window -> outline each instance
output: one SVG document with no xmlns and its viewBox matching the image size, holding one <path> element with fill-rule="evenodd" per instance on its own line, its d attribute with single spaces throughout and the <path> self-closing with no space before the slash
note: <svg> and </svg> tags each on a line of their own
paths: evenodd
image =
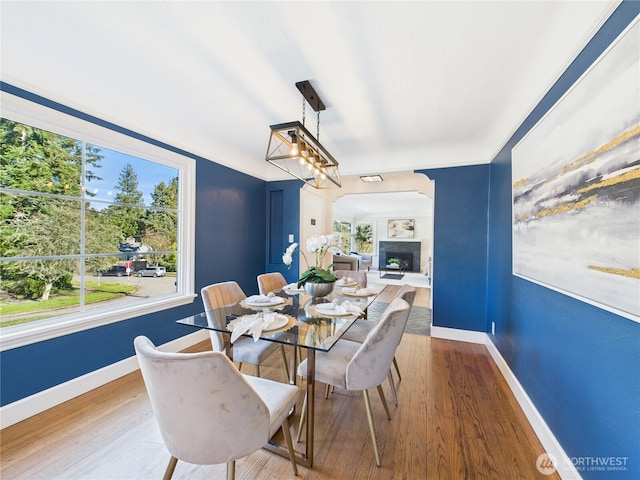
<svg viewBox="0 0 640 480">
<path fill-rule="evenodd" d="M 3 93 L 0 127 L 0 291 L 2 348 L 6 349 L 183 304 L 193 300 L 193 256 L 186 253 L 193 250 L 194 161 L 170 151 L 117 132 Z M 138 273 L 149 267 L 163 267 L 165 275 L 149 276 Z"/>
<path fill-rule="evenodd" d="M 345 254 L 349 254 L 351 251 L 351 222 L 347 221 L 334 220 L 333 225 L 333 231 L 340 233 L 342 241 L 341 253 Z"/>
<path fill-rule="evenodd" d="M 374 253 L 373 236 L 373 228 L 372 224 L 368 223 L 357 223 L 354 238 L 354 242 L 356 247 L 356 251 L 362 253 Z"/>
</svg>

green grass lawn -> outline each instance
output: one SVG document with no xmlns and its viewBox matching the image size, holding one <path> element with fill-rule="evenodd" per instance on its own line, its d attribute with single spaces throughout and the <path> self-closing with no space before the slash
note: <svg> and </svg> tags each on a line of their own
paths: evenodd
<svg viewBox="0 0 640 480">
<path fill-rule="evenodd" d="M 28 315 L 4 321 L 0 321 L 0 327 L 14 325 L 42 319 L 56 315 L 54 310 L 79 305 L 80 299 L 80 293 L 78 287 L 67 290 L 59 291 L 48 300 L 44 301 L 38 300 L 26 300 L 14 303 L 0 305 L 1 316 L 16 315 L 34 313 L 34 315 Z M 115 283 L 102 283 L 98 286 L 98 282 L 86 282 L 85 300 L 85 304 L 89 304 L 112 299 L 133 293 L 136 288 L 130 285 Z"/>
</svg>

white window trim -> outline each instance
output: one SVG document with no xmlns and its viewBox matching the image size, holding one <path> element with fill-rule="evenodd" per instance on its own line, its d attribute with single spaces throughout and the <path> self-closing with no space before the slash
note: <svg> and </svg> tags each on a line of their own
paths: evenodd
<svg viewBox="0 0 640 480">
<path fill-rule="evenodd" d="M 196 296 L 194 292 L 195 256 L 195 160 L 165 149 L 16 96 L 0 90 L 0 115 L 5 118 L 76 139 L 80 139 L 100 146 L 173 167 L 179 169 L 179 199 L 183 221 L 179 223 L 178 234 L 179 255 L 178 260 L 180 276 L 176 277 L 177 285 L 177 293 L 153 298 L 148 301 L 120 307 L 97 308 L 75 314 L 7 327 L 0 328 L 0 352 L 33 343 L 137 317 L 191 303 Z"/>
</svg>

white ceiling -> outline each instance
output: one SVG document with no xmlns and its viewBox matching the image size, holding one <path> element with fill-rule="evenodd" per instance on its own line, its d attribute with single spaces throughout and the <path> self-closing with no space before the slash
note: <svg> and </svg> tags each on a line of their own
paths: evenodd
<svg viewBox="0 0 640 480">
<path fill-rule="evenodd" d="M 1 80 L 265 180 L 285 178 L 280 170 L 264 162 L 270 125 L 302 119 L 302 98 L 294 84 L 309 79 L 328 108 L 320 116 L 320 140 L 340 163 L 342 175 L 407 171 L 415 169 L 489 162 L 616 6 L 618 1 L 576 1 L 250 2 L 28 2 L 1 1 Z M 307 127 L 315 133 L 315 114 L 307 107 Z"/>
<path fill-rule="evenodd" d="M 368 193 L 344 195 L 336 200 L 333 205 L 333 218 L 342 219 L 352 219 L 356 220 L 373 217 L 384 218 L 390 218 L 399 216 L 412 218 L 419 217 L 431 217 L 433 213 L 433 201 L 425 195 L 415 192 L 391 192 L 387 193 Z"/>
</svg>

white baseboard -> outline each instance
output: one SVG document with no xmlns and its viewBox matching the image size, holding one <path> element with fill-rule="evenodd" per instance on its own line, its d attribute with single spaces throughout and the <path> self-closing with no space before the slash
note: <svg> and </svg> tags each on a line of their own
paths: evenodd
<svg viewBox="0 0 640 480">
<path fill-rule="evenodd" d="M 496 365 L 502 374 L 520 406 L 549 457 L 555 459 L 554 465 L 561 478 L 568 480 L 578 480 L 582 478 L 547 424 L 516 377 L 513 373 L 488 334 L 485 334 L 487 339 L 485 344 Z"/>
<path fill-rule="evenodd" d="M 438 338 L 479 344 L 486 344 L 487 340 L 487 334 L 483 332 L 472 331 L 442 327 L 432 325 L 430 336 L 434 338 Z"/>
<path fill-rule="evenodd" d="M 560 477 L 566 480 L 578 480 L 582 478 L 549 427 L 504 359 L 494 344 L 490 335 L 480 332 L 432 326 L 431 331 L 431 337 L 481 344 L 486 346 L 494 362 L 502 374 L 509 387 L 546 452 L 549 457 L 555 459 L 554 465 Z"/>
<path fill-rule="evenodd" d="M 4 406 L 0 410 L 0 430 L 62 403 L 130 373 L 140 368 L 135 355 L 128 358 L 48 389 Z M 176 352 L 210 338 L 207 330 L 201 330 L 192 334 L 181 337 L 158 347 L 160 350 Z"/>
</svg>

